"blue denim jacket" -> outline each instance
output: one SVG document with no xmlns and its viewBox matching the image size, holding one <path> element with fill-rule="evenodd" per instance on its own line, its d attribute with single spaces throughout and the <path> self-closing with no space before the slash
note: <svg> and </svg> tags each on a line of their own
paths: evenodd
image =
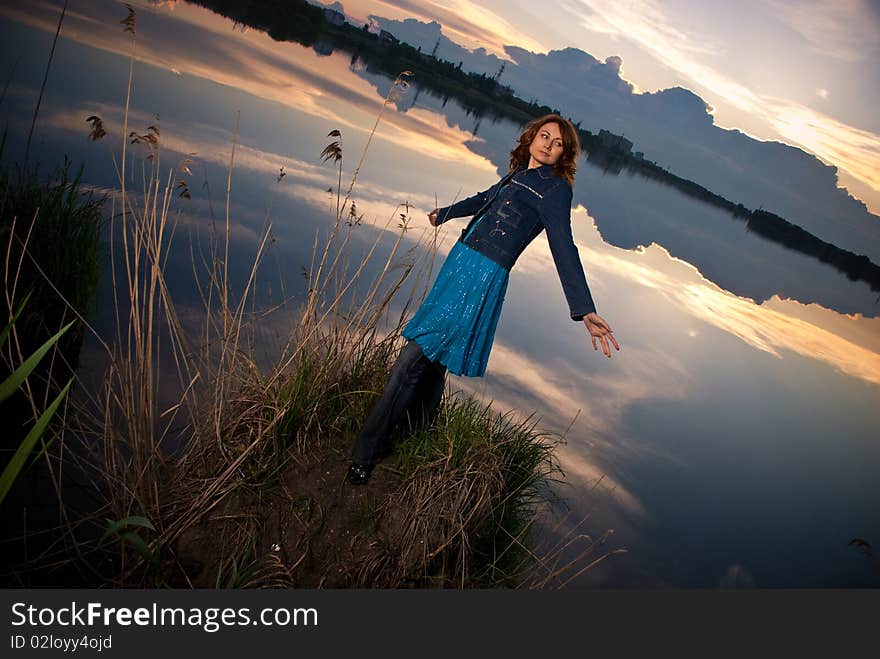
<svg viewBox="0 0 880 659">
<path fill-rule="evenodd" d="M 462 232 L 461 242 L 510 270 L 525 247 L 545 229 L 549 245 L 573 320 L 581 320 L 584 315 L 596 311 L 586 280 L 579 255 L 572 236 L 570 215 L 572 196 L 572 188 L 565 178 L 554 176 L 552 167 L 547 164 L 533 169 L 520 169 L 506 175 L 489 189 L 447 207 L 438 209 L 438 224 L 453 218 L 471 215 L 475 216 Z"/>
</svg>

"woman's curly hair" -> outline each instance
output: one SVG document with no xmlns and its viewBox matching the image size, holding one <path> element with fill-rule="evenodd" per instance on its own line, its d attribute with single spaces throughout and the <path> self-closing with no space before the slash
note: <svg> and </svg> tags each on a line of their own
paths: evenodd
<svg viewBox="0 0 880 659">
<path fill-rule="evenodd" d="M 541 127 L 550 122 L 555 122 L 559 126 L 563 144 L 563 152 L 559 159 L 553 167 L 554 175 L 564 178 L 573 186 L 577 165 L 577 161 L 580 151 L 580 145 L 577 131 L 570 121 L 556 114 L 547 114 L 530 122 L 519 137 L 517 145 L 510 153 L 509 171 L 527 167 L 530 160 L 529 148 L 531 143 Z"/>
</svg>

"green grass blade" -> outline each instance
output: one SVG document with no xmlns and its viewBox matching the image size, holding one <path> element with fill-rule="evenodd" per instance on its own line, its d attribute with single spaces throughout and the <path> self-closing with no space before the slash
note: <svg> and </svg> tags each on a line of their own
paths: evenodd
<svg viewBox="0 0 880 659">
<path fill-rule="evenodd" d="M 0 402 L 4 401 L 12 395 L 21 385 L 27 377 L 34 369 L 49 350 L 60 338 L 76 321 L 71 321 L 57 333 L 49 339 L 39 348 L 5 380 L 0 385 Z"/>
<path fill-rule="evenodd" d="M 60 393 L 44 412 L 21 443 L 10 461 L 6 466 L 0 476 L 0 502 L 2 502 L 15 481 L 32 449 L 42 435 L 67 393 L 73 382 L 72 378 Z"/>
<path fill-rule="evenodd" d="M 122 540 L 130 542 L 137 550 L 144 559 L 152 563 L 157 563 L 158 560 L 154 552 L 150 550 L 145 541 L 135 532 L 131 530 L 124 530 L 119 533 L 119 535 Z"/>
<path fill-rule="evenodd" d="M 229 581 L 226 586 L 227 589 L 231 589 L 238 581 L 238 570 L 237 561 L 233 556 L 232 563 L 232 570 L 231 575 Z"/>
<path fill-rule="evenodd" d="M 147 517 L 139 516 L 129 516 L 114 522 L 111 522 L 98 542 L 99 546 L 110 536 L 116 534 L 122 535 L 122 530 L 128 526 L 135 526 L 145 528 L 153 531 L 157 530 Z"/>
</svg>

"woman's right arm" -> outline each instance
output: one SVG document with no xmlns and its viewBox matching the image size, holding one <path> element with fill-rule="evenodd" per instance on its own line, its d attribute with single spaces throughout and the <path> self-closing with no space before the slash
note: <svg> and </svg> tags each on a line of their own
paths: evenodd
<svg viewBox="0 0 880 659">
<path fill-rule="evenodd" d="M 429 214 L 429 220 L 433 226 L 437 226 L 450 219 L 460 217 L 473 215 L 490 199 L 494 190 L 498 183 L 485 190 L 449 206 L 436 209 Z"/>
</svg>

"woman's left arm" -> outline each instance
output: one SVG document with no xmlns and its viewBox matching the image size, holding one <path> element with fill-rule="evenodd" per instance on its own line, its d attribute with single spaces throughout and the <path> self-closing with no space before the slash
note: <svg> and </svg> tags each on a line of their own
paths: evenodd
<svg viewBox="0 0 880 659">
<path fill-rule="evenodd" d="M 598 339 L 606 356 L 611 357 L 609 340 L 616 350 L 620 348 L 607 322 L 598 315 L 583 270 L 578 251 L 573 239 L 571 228 L 571 213 L 572 189 L 566 180 L 562 180 L 544 195 L 540 209 L 540 216 L 545 228 L 551 252 L 573 320 L 582 320 L 591 336 L 592 345 L 596 351 Z"/>
</svg>

